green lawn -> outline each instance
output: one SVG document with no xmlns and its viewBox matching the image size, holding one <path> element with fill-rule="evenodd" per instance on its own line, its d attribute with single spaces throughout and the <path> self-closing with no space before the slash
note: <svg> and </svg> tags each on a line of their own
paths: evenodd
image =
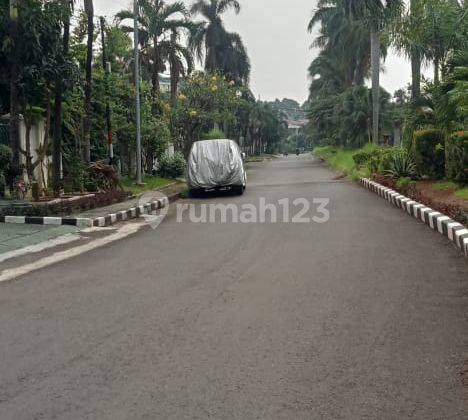
<svg viewBox="0 0 468 420">
<path fill-rule="evenodd" d="M 462 199 L 467 200 L 468 200 L 468 187 L 464 187 L 466 188 L 462 188 L 455 192 L 455 196 Z"/>
<path fill-rule="evenodd" d="M 137 186 L 134 179 L 128 178 L 123 178 L 122 183 L 125 190 L 131 192 L 135 195 L 137 195 L 147 191 L 157 190 L 162 188 L 177 181 L 173 179 L 170 179 L 152 176 L 145 176 L 143 181 L 145 185 Z"/>
<path fill-rule="evenodd" d="M 360 149 L 353 149 L 335 148 L 328 146 L 314 148 L 313 154 L 317 157 L 325 160 L 332 169 L 350 177 L 356 180 L 360 178 L 369 176 L 366 169 L 356 169 L 353 157 L 354 154 L 361 150 L 366 150 L 374 145 L 367 145 Z"/>
<path fill-rule="evenodd" d="M 435 182 L 434 187 L 437 189 L 447 191 L 453 191 L 455 196 L 462 199 L 467 200 L 468 200 L 468 187 L 464 187 L 464 188 L 461 187 L 457 184 L 453 182 L 449 181 L 441 181 L 436 183 Z"/>
</svg>

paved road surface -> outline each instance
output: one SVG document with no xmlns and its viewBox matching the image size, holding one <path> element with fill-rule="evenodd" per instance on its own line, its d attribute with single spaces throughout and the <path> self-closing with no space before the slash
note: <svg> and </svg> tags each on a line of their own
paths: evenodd
<svg viewBox="0 0 468 420">
<path fill-rule="evenodd" d="M 365 419 L 467 419 L 468 408 L 460 374 L 468 354 L 468 264 L 445 239 L 366 190 L 349 182 L 333 181 L 333 175 L 317 161 L 294 156 L 251 166 L 249 191 L 242 197 L 218 197 L 195 203 L 255 203 L 261 196 L 272 202 L 282 198 L 330 197 L 330 221 L 325 224 L 207 224 L 177 223 L 174 211 L 156 231 L 148 228 L 127 239 L 0 286 L 0 419 Z"/>
</svg>

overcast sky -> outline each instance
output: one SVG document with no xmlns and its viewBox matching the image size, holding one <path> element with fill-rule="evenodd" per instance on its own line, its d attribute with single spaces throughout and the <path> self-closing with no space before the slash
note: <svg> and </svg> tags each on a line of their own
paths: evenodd
<svg viewBox="0 0 468 420">
<path fill-rule="evenodd" d="M 241 0 L 242 9 L 238 17 L 232 13 L 226 14 L 225 23 L 228 30 L 238 32 L 242 37 L 247 48 L 252 64 L 251 88 L 255 94 L 264 100 L 272 100 L 286 97 L 302 102 L 307 98 L 309 81 L 307 74 L 307 69 L 312 59 L 317 55 L 317 51 L 309 48 L 314 37 L 307 32 L 307 25 L 313 11 L 317 4 L 317 0 Z M 385 65 L 385 71 L 381 76 L 381 83 L 383 87 L 392 93 L 397 89 L 405 86 L 410 80 L 410 65 L 405 59 L 394 54 L 390 54 L 387 58 Z M 117 11 L 129 5 L 129 0 L 94 0 L 97 15 L 111 16 Z M 191 4 L 192 0 L 186 0 L 187 5 Z"/>
</svg>

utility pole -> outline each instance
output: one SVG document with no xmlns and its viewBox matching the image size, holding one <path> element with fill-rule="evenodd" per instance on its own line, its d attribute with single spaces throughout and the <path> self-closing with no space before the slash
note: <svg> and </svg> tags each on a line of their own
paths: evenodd
<svg viewBox="0 0 468 420">
<path fill-rule="evenodd" d="M 108 60 L 106 47 L 105 32 L 105 19 L 101 15 L 100 20 L 101 31 L 102 49 L 102 54 L 103 68 L 105 72 L 105 83 L 106 101 L 105 99 L 106 107 L 106 121 L 108 142 L 109 164 L 112 165 L 114 160 L 113 143 L 112 123 L 111 119 L 110 96 L 110 86 L 111 64 Z"/>
<path fill-rule="evenodd" d="M 140 103 L 140 87 L 139 54 L 138 24 L 139 11 L 138 0 L 134 0 L 134 50 L 135 72 L 135 86 L 136 122 L 136 155 L 137 175 L 136 184 L 142 184 L 142 173 L 141 150 L 141 126 Z"/>
</svg>

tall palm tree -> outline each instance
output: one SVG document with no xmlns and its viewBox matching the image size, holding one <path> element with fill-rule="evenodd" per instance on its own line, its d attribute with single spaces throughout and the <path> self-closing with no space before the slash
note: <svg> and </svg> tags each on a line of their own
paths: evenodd
<svg viewBox="0 0 468 420">
<path fill-rule="evenodd" d="M 169 63 L 170 70 L 171 92 L 171 101 L 172 105 L 175 105 L 177 98 L 177 94 L 180 78 L 191 73 L 194 69 L 194 63 L 193 56 L 190 50 L 180 43 L 180 34 L 176 29 L 172 29 L 170 40 L 166 41 L 162 44 L 163 55 Z"/>
<path fill-rule="evenodd" d="M 138 17 L 139 27 L 139 39 L 142 50 L 143 60 L 151 69 L 152 90 L 153 98 L 157 98 L 160 92 L 159 73 L 165 71 L 165 61 L 163 51 L 161 44 L 172 31 L 184 29 L 193 30 L 193 23 L 188 20 L 188 11 L 183 2 L 179 1 L 168 5 L 164 0 L 138 0 L 138 4 L 140 12 Z M 119 20 L 134 19 L 134 14 L 132 11 L 124 10 L 115 15 Z M 133 32 L 133 27 L 126 27 L 121 27 L 128 32 Z"/>
<path fill-rule="evenodd" d="M 221 59 L 224 47 L 229 38 L 223 24 L 222 15 L 230 9 L 234 10 L 237 15 L 241 9 L 240 3 L 236 0 L 197 0 L 192 6 L 191 11 L 193 15 L 201 15 L 205 18 L 205 22 L 195 34 L 191 37 L 190 42 L 191 47 L 197 52 L 198 58 L 202 61 L 204 55 L 205 61 L 205 70 L 211 72 L 222 71 L 222 66 Z"/>
<path fill-rule="evenodd" d="M 10 143 L 13 154 L 13 166 L 19 170 L 19 147 L 20 143 L 19 136 L 19 90 L 18 86 L 19 70 L 18 38 L 18 0 L 10 0 L 10 23 L 9 35 L 13 46 L 10 56 L 10 114 L 9 133 Z"/>
<path fill-rule="evenodd" d="M 379 124 L 380 102 L 380 59 L 382 50 L 381 39 L 381 35 L 395 17 L 401 15 L 402 0 L 375 0 L 363 0 L 353 5 L 353 13 L 365 22 L 370 29 L 371 55 L 372 100 L 373 116 L 372 121 L 373 133 L 372 137 L 375 144 L 379 142 Z"/>
<path fill-rule="evenodd" d="M 61 183 L 61 164 L 62 142 L 62 118 L 63 114 L 62 105 L 64 90 L 65 86 L 63 82 L 63 75 L 57 75 L 55 83 L 54 121 L 52 157 L 52 183 L 55 196 L 59 194 Z M 67 62 L 69 54 L 70 40 L 70 21 L 74 5 L 74 0 L 61 0 L 60 5 L 62 12 L 62 25 L 63 29 L 62 40 L 62 50 L 59 56 L 62 65 Z"/>
<path fill-rule="evenodd" d="M 353 2 L 350 0 L 320 0 L 318 6 L 309 23 L 308 29 L 311 33 L 316 25 L 320 24 L 320 33 L 312 45 L 327 51 L 328 59 L 332 54 L 334 57 L 334 65 L 338 66 L 339 70 L 342 75 L 345 87 L 350 87 L 354 85 L 362 85 L 365 78 L 369 75 L 370 65 L 370 41 L 366 27 L 360 19 L 354 15 L 352 7 Z"/>
<path fill-rule="evenodd" d="M 222 73 L 232 80 L 240 84 L 248 85 L 250 77 L 251 65 L 249 57 L 240 35 L 236 33 L 227 33 L 227 38 L 226 38 L 224 54 L 220 58 Z"/>
<path fill-rule="evenodd" d="M 85 71 L 86 75 L 84 107 L 85 113 L 83 124 L 83 160 L 87 163 L 89 163 L 91 159 L 90 153 L 91 133 L 91 115 L 92 111 L 91 107 L 92 85 L 92 64 L 93 52 L 94 30 L 94 13 L 93 0 L 84 0 L 84 8 L 87 19 L 87 50 Z"/>
<path fill-rule="evenodd" d="M 411 98 L 414 104 L 419 100 L 421 91 L 420 87 L 421 83 L 421 68 L 422 62 L 425 58 L 425 51 L 422 45 L 422 32 L 424 29 L 421 22 L 422 16 L 423 4 L 422 0 L 410 0 L 409 10 L 399 19 L 395 21 L 393 32 L 393 43 L 397 50 L 405 54 L 411 61 L 412 80 L 411 89 Z"/>
</svg>

